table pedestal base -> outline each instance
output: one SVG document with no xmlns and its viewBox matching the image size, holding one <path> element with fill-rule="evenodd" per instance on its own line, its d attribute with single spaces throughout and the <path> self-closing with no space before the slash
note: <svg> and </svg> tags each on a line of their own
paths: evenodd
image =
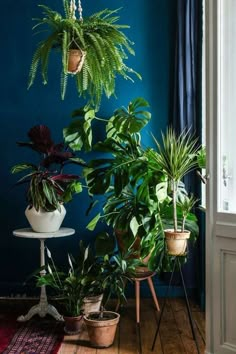
<svg viewBox="0 0 236 354">
<path fill-rule="evenodd" d="M 59 314 L 57 310 L 54 306 L 47 303 L 39 303 L 31 308 L 25 316 L 23 315 L 19 316 L 17 319 L 18 322 L 24 322 L 30 320 L 33 316 L 37 314 L 38 315 L 42 318 L 46 316 L 48 314 L 52 316 L 55 320 L 60 321 L 64 321 L 63 316 Z"/>
</svg>

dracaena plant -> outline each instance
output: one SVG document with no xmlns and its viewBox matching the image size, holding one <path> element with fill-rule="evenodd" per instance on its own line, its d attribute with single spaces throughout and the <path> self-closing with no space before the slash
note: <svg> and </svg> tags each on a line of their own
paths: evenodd
<svg viewBox="0 0 236 354">
<path fill-rule="evenodd" d="M 179 206 L 182 213 L 182 224 L 181 231 L 184 231 L 186 216 L 196 202 L 196 201 L 192 195 L 189 199 L 186 193 L 179 193 L 179 186 L 183 177 L 193 170 L 197 168 L 198 164 L 197 158 L 199 147 L 197 143 L 197 139 L 187 131 L 184 131 L 180 134 L 178 136 L 172 128 L 168 128 L 166 134 L 162 134 L 162 144 L 160 143 L 154 138 L 157 148 L 157 153 L 153 153 L 153 157 L 159 169 L 160 169 L 165 173 L 170 184 L 173 210 L 173 221 L 174 231 L 178 232 L 178 216 L 177 212 L 178 196 L 180 197 Z"/>
<path fill-rule="evenodd" d="M 38 156 L 37 163 L 29 163 L 25 162 L 14 165 L 11 170 L 12 174 L 19 173 L 24 173 L 24 175 L 20 178 L 16 184 L 27 184 L 27 200 L 30 207 L 34 206 L 37 211 L 40 209 L 47 211 L 60 210 L 60 205 L 71 200 L 73 195 L 73 194 L 82 192 L 82 186 L 79 175 L 75 174 L 65 174 L 63 171 L 68 164 L 76 164 L 81 166 L 85 164 L 83 160 L 75 157 L 74 153 L 69 150 L 67 146 L 63 143 L 56 144 L 52 139 L 50 130 L 47 126 L 39 125 L 31 128 L 28 133 L 29 141 L 27 142 L 19 142 L 17 143 L 19 147 L 26 147 L 36 152 Z"/>
<path fill-rule="evenodd" d="M 49 34 L 46 38 L 40 41 L 34 53 L 29 75 L 29 88 L 33 83 L 40 64 L 43 83 L 47 85 L 48 79 L 48 64 L 50 53 L 55 49 L 61 52 L 62 69 L 61 76 L 61 97 L 64 99 L 66 91 L 68 75 L 68 53 L 71 48 L 79 48 L 85 55 L 82 70 L 73 75 L 79 96 L 88 96 L 90 102 L 97 107 L 99 107 L 103 93 L 108 97 L 115 94 L 115 82 L 118 75 L 124 78 L 133 81 L 132 76 L 133 74 L 140 78 L 140 75 L 126 65 L 125 62 L 129 54 L 134 55 L 133 44 L 122 31 L 130 26 L 118 24 L 119 18 L 118 13 L 119 9 L 115 10 L 111 10 L 105 9 L 88 17 L 77 19 L 71 9 L 69 0 L 63 0 L 64 10 L 64 15 L 44 5 L 38 5 L 41 7 L 43 14 L 42 18 L 36 19 L 37 23 L 33 28 L 38 31 L 40 29 Z"/>
</svg>

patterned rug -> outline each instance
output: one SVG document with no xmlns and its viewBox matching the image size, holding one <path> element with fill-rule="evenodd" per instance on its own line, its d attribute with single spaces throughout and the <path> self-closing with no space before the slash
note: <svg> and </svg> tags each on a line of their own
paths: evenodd
<svg viewBox="0 0 236 354">
<path fill-rule="evenodd" d="M 9 322 L 5 323 L 5 325 L 1 323 L 0 326 L 0 353 L 5 354 L 56 354 L 60 347 L 61 343 L 63 339 L 63 323 L 57 322 L 53 320 L 41 319 L 36 317 L 28 322 L 22 324 L 12 321 L 12 327 Z"/>
</svg>

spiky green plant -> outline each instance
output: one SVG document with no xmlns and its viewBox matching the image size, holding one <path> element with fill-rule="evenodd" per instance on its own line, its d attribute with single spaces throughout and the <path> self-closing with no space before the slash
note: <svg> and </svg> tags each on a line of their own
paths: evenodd
<svg viewBox="0 0 236 354">
<path fill-rule="evenodd" d="M 179 206 L 182 213 L 182 223 L 181 230 L 183 233 L 185 229 L 185 225 L 186 219 L 188 215 L 191 211 L 195 205 L 198 201 L 199 200 L 192 195 L 189 197 L 185 195 L 183 199 L 178 201 L 177 204 L 177 206 Z"/>
<path fill-rule="evenodd" d="M 124 64 L 129 54 L 134 55 L 133 44 L 122 31 L 122 30 L 130 27 L 126 25 L 116 24 L 120 17 L 117 14 L 119 9 L 113 10 L 105 9 L 82 20 L 74 19 L 70 11 L 69 4 L 69 0 L 63 0 L 64 10 L 64 16 L 48 7 L 44 5 L 39 5 L 42 9 L 43 18 L 36 19 L 37 23 L 33 28 L 33 30 L 40 28 L 48 30 L 48 37 L 40 42 L 34 53 L 29 74 L 29 88 L 34 82 L 40 64 L 43 83 L 47 85 L 48 79 L 48 66 L 49 56 L 52 50 L 57 49 L 61 51 L 62 59 L 61 86 L 61 96 L 63 100 L 65 96 L 68 76 L 68 51 L 72 48 L 79 48 L 86 53 L 84 64 L 81 72 L 74 75 L 79 96 L 89 97 L 90 101 L 95 107 L 99 107 L 103 93 L 108 97 L 115 94 L 115 83 L 117 75 L 121 75 L 124 78 L 133 81 L 130 74 L 134 74 L 141 79 L 139 74 Z"/>
<path fill-rule="evenodd" d="M 156 162 L 167 176 L 171 184 L 172 193 L 173 213 L 173 218 L 174 230 L 176 233 L 178 229 L 177 210 L 177 199 L 178 187 L 180 182 L 182 178 L 197 166 L 197 154 L 198 148 L 197 143 L 197 139 L 192 136 L 188 131 L 183 131 L 180 135 L 176 135 L 175 131 L 171 128 L 168 128 L 166 134 L 162 134 L 162 145 L 154 138 L 156 144 L 158 149 L 158 154 L 155 155 Z"/>
</svg>

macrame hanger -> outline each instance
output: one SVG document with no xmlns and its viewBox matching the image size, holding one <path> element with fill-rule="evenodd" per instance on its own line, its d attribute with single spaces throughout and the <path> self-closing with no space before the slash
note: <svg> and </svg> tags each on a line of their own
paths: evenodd
<svg viewBox="0 0 236 354">
<path fill-rule="evenodd" d="M 82 8 L 81 0 L 78 0 L 78 5 L 79 19 L 82 23 L 83 22 L 83 18 L 82 13 L 83 9 Z"/>
<path fill-rule="evenodd" d="M 69 44 L 70 51 L 70 55 L 68 57 L 68 68 L 67 72 L 71 74 L 76 74 L 81 71 L 85 59 L 86 53 L 86 52 L 81 49 L 78 43 L 74 37 L 74 32 L 73 32 L 71 41 Z M 73 20 L 76 20 L 76 10 L 77 8 L 75 0 L 71 0 L 70 3 L 70 15 Z M 78 0 L 78 5 L 79 21 L 83 23 L 81 0 Z"/>
<path fill-rule="evenodd" d="M 71 18 L 75 20 L 76 20 L 76 10 L 78 7 L 79 19 L 82 23 L 83 22 L 83 18 L 82 13 L 83 9 L 82 8 L 81 0 L 78 0 L 78 6 L 77 8 L 75 0 L 71 0 L 70 3 L 70 10 Z"/>
</svg>

